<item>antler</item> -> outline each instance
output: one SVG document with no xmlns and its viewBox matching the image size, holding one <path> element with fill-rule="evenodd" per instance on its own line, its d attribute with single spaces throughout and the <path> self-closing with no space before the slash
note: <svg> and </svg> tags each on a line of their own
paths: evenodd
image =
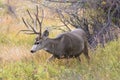
<svg viewBox="0 0 120 80">
<path fill-rule="evenodd" d="M 33 26 L 27 21 L 22 17 L 22 20 L 25 25 L 26 26 L 28 30 L 20 30 L 26 33 L 27 34 L 36 34 L 40 35 L 41 38 L 42 26 L 42 24 L 44 16 L 44 12 L 42 8 L 42 17 L 40 21 L 38 17 L 40 17 L 38 15 L 39 13 L 38 6 L 36 6 L 36 13 L 34 13 L 35 17 L 35 19 L 33 18 L 29 10 L 27 10 L 27 12 L 32 21 L 32 23 L 35 23 L 33 25 L 35 26 Z M 37 29 L 37 21 L 39 25 L 39 29 L 41 29 L 39 31 L 35 30 Z"/>
<path fill-rule="evenodd" d="M 36 31 L 34 27 L 31 26 L 33 25 L 30 25 L 27 21 L 27 24 L 23 17 L 22 16 L 22 19 L 24 23 L 28 30 L 22 30 L 20 31 L 25 31 L 26 34 L 38 34 L 40 33 Z M 30 30 L 30 28 L 31 28 L 31 29 Z M 27 33 L 27 31 L 28 31 L 28 32 Z"/>
<path fill-rule="evenodd" d="M 39 35 L 41 36 L 42 28 L 42 24 L 44 16 L 44 12 L 42 8 L 42 13 L 41 22 L 38 17 L 39 9 L 38 11 L 38 6 L 36 6 L 37 14 L 36 15 L 36 19 L 38 23 L 40 28 L 39 33 L 40 31 Z"/>
</svg>

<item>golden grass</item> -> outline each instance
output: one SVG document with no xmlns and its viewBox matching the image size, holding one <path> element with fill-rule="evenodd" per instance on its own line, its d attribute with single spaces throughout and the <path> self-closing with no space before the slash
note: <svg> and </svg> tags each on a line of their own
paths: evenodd
<svg viewBox="0 0 120 80">
<path fill-rule="evenodd" d="M 17 46 L 5 45 L 1 45 L 0 48 L 1 49 L 0 54 L 0 58 L 4 61 L 16 61 L 20 60 L 25 57 L 30 57 L 31 55 L 29 53 L 28 49 L 24 46 L 25 47 L 21 46 Z"/>
</svg>

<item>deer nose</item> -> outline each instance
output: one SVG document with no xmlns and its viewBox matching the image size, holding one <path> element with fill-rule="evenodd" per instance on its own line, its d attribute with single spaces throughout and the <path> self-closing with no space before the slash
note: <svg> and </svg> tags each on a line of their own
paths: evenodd
<svg viewBox="0 0 120 80">
<path fill-rule="evenodd" d="M 32 50 L 29 52 L 33 53 L 36 52 Z"/>
</svg>

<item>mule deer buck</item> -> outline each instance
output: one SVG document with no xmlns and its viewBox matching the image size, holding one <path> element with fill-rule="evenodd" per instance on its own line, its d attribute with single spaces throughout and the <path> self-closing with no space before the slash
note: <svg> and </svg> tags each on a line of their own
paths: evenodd
<svg viewBox="0 0 120 80">
<path fill-rule="evenodd" d="M 37 36 L 35 40 L 35 42 L 31 50 L 31 53 L 35 53 L 36 51 L 44 49 L 42 50 L 44 50 L 53 55 L 47 60 L 49 61 L 55 58 L 61 59 L 65 58 L 69 59 L 67 58 L 73 58 L 73 57 L 79 60 L 80 61 L 81 61 L 80 58 L 81 53 L 83 53 L 86 57 L 89 62 L 90 56 L 89 58 L 88 51 L 87 42 L 86 33 L 81 29 L 76 29 L 72 31 L 68 32 L 63 32 L 65 33 L 60 34 L 56 37 L 55 38 L 51 38 L 47 37 L 49 36 L 49 32 L 50 31 L 46 30 L 42 33 L 42 26 L 43 16 L 41 20 L 39 20 L 38 15 L 38 6 L 37 9 L 37 14 L 35 14 L 36 18 L 35 17 L 34 24 L 40 23 L 39 24 L 39 29 L 41 30 L 37 31 L 36 32 L 35 26 L 31 27 L 33 26 L 31 25 L 24 20 L 24 18 L 22 18 L 23 21 L 27 28 L 32 28 L 27 30 L 21 30 L 26 32 L 24 33 L 31 34 L 36 34 Z M 33 18 L 31 16 L 30 12 L 27 10 L 28 13 L 31 18 L 32 20 Z M 44 15 L 43 11 L 42 14 Z"/>
</svg>

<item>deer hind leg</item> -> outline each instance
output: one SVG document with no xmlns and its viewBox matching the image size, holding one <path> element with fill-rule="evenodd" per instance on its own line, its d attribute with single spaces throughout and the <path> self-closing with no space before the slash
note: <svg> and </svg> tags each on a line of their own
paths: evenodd
<svg viewBox="0 0 120 80">
<path fill-rule="evenodd" d="M 88 61 L 89 64 L 90 58 L 87 51 L 85 51 L 83 52 L 85 56 Z"/>
<path fill-rule="evenodd" d="M 81 61 L 80 56 L 76 57 L 76 58 L 80 63 Z"/>
<path fill-rule="evenodd" d="M 54 57 L 56 56 L 52 55 L 46 60 L 47 63 L 50 62 L 56 58 Z"/>
<path fill-rule="evenodd" d="M 88 61 L 89 64 L 90 58 L 88 52 L 88 48 L 86 43 L 83 51 L 83 52 Z"/>
</svg>

